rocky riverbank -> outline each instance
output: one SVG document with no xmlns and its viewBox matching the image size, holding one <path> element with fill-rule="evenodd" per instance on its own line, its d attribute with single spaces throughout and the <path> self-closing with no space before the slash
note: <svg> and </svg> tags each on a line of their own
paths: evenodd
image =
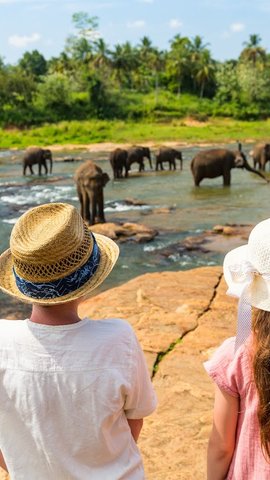
<svg viewBox="0 0 270 480">
<path fill-rule="evenodd" d="M 226 337 L 234 335 L 236 312 L 236 300 L 225 295 L 226 289 L 221 267 L 204 267 L 188 271 L 153 273 L 138 277 L 119 287 L 114 288 L 84 302 L 80 308 L 81 317 L 88 316 L 92 318 L 116 317 L 125 318 L 134 328 L 143 348 L 159 400 L 158 409 L 153 415 L 145 420 L 145 424 L 139 443 L 143 455 L 147 480 L 204 480 L 206 476 L 206 449 L 211 422 L 213 402 L 213 385 L 203 368 L 203 363 L 213 351 Z M 3 473 L 0 480 L 7 479 Z"/>
</svg>

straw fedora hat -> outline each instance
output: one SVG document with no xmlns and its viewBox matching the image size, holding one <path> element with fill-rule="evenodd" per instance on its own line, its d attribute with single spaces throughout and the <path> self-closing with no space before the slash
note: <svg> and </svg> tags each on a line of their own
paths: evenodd
<svg viewBox="0 0 270 480">
<path fill-rule="evenodd" d="M 6 293 L 26 302 L 44 305 L 50 305 L 64 303 L 81 297 L 89 293 L 104 281 L 111 271 L 117 260 L 119 253 L 119 248 L 115 242 L 109 238 L 99 234 L 91 233 L 76 208 L 68 203 L 51 203 L 35 207 L 29 210 L 20 217 L 14 226 L 10 238 L 10 248 L 0 256 L 0 289 Z"/>
<path fill-rule="evenodd" d="M 232 250 L 225 256 L 223 268 L 225 280 L 229 288 L 228 294 L 233 296 L 240 297 L 244 293 L 246 301 L 249 305 L 256 307 L 263 310 L 270 311 L 270 218 L 257 224 L 251 231 L 247 244 Z"/>
</svg>

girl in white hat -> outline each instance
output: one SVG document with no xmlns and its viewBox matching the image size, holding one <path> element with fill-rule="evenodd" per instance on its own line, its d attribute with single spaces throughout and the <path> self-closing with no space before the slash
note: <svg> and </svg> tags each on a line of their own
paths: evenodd
<svg viewBox="0 0 270 480">
<path fill-rule="evenodd" d="M 270 218 L 256 225 L 249 237 L 248 244 L 233 250 L 226 255 L 224 262 L 224 276 L 229 288 L 227 294 L 239 297 L 238 310 L 238 324 L 236 337 L 227 339 L 215 353 L 212 359 L 205 363 L 205 368 L 215 383 L 215 397 L 213 425 L 208 447 L 208 480 L 270 480 L 270 474 Z"/>
<path fill-rule="evenodd" d="M 32 304 L 32 313 L 29 319 L 12 321 L 0 319 L 0 465 L 9 472 L 12 480 L 99 480 L 115 480 L 120 479 L 141 480 L 145 478 L 142 460 L 136 444 L 143 422 L 143 417 L 152 413 L 156 406 L 156 398 L 150 379 L 143 354 L 132 328 L 122 320 L 112 318 L 100 321 L 79 318 L 77 311 L 80 301 L 105 280 L 117 260 L 119 252 L 118 246 L 109 238 L 90 232 L 78 212 L 72 205 L 61 203 L 52 203 L 33 208 L 25 213 L 16 223 L 11 233 L 10 248 L 0 256 L 0 289 L 18 299 Z"/>
</svg>

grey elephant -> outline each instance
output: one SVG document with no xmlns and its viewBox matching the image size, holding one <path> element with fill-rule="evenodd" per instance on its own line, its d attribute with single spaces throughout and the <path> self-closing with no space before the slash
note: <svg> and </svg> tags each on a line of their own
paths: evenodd
<svg viewBox="0 0 270 480">
<path fill-rule="evenodd" d="M 164 170 L 163 163 L 169 163 L 169 169 L 176 169 L 176 159 L 180 159 L 180 169 L 182 170 L 183 166 L 183 162 L 182 155 L 181 151 L 176 150 L 176 149 L 165 147 L 161 147 L 157 155 L 156 156 L 156 171 L 160 170 L 158 169 Z"/>
<path fill-rule="evenodd" d="M 148 158 L 150 167 L 152 170 L 152 164 L 150 148 L 141 146 L 135 146 L 137 147 L 132 147 L 128 150 L 127 167 L 129 171 L 131 166 L 134 162 L 139 164 L 139 170 L 140 172 L 144 170 L 145 168 L 144 162 L 144 158 Z"/>
<path fill-rule="evenodd" d="M 215 178 L 221 176 L 223 177 L 223 186 L 230 186 L 231 180 L 231 168 L 241 168 L 256 174 L 268 182 L 264 175 L 250 166 L 247 161 L 245 155 L 240 149 L 233 151 L 226 149 L 218 148 L 216 149 L 212 149 L 199 152 L 193 159 L 191 163 L 191 169 L 194 179 L 195 186 L 199 186 L 200 182 L 205 178 Z"/>
<path fill-rule="evenodd" d="M 102 169 L 95 164 L 90 159 L 81 165 L 75 172 L 74 178 L 80 203 L 81 211 L 81 215 L 85 221 L 92 225 L 96 223 L 105 223 L 104 208 L 104 200 L 103 189 L 110 179 L 108 174 L 103 172 Z"/>
<path fill-rule="evenodd" d="M 128 153 L 127 149 L 117 148 L 115 150 L 111 152 L 109 160 L 112 168 L 113 172 L 114 179 L 121 178 L 123 177 L 123 170 L 125 173 L 125 177 L 129 176 L 128 175 L 128 168 L 127 163 Z"/>
<path fill-rule="evenodd" d="M 23 164 L 23 175 L 27 175 L 25 174 L 28 167 L 32 176 L 34 173 L 32 166 L 38 163 L 38 174 L 41 175 L 42 173 L 42 167 L 44 167 L 45 172 L 46 176 L 48 174 L 47 159 L 50 163 L 50 173 L 52 173 L 52 163 L 53 163 L 51 150 L 47 149 L 44 149 L 36 147 L 31 147 L 26 150 L 22 160 Z"/>
<path fill-rule="evenodd" d="M 258 164 L 259 169 L 265 171 L 265 167 L 267 162 L 270 161 L 270 143 L 261 143 L 256 145 L 255 145 L 254 149 L 250 152 L 250 155 L 253 159 L 253 165 L 256 169 Z"/>
</svg>

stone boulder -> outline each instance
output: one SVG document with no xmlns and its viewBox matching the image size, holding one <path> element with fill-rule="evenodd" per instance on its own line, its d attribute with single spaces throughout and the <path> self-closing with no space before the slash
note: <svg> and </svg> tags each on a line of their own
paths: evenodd
<svg viewBox="0 0 270 480">
<path fill-rule="evenodd" d="M 139 243 L 152 241 L 158 233 L 157 230 L 151 228 L 141 224 L 135 223 L 131 223 L 127 222 L 122 224 L 118 224 L 110 222 L 107 223 L 97 224 L 91 226 L 89 229 L 95 233 L 99 233 L 107 236 L 114 240 L 119 240 L 121 243 L 129 241 L 134 241 Z"/>
</svg>

